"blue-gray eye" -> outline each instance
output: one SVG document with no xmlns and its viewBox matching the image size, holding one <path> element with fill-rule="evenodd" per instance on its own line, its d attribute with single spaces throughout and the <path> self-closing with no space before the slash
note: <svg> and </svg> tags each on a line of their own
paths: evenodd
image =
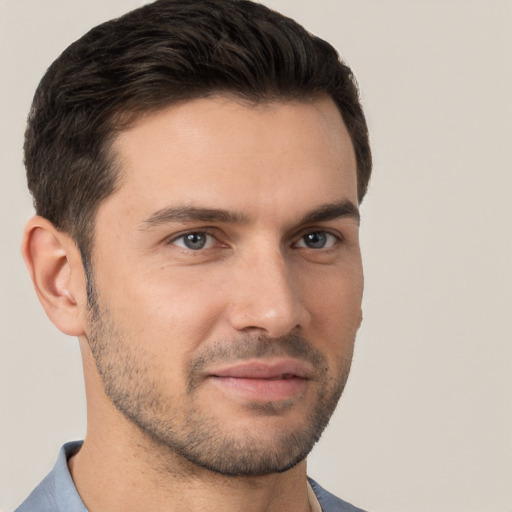
<svg viewBox="0 0 512 512">
<path fill-rule="evenodd" d="M 315 231 L 302 236 L 298 243 L 295 245 L 298 247 L 304 247 L 312 249 L 323 249 L 332 247 L 337 241 L 336 237 L 330 233 L 323 231 Z"/>
<path fill-rule="evenodd" d="M 210 248 L 215 244 L 215 238 L 211 235 L 207 233 L 203 232 L 190 232 L 179 237 L 173 240 L 173 244 L 179 247 L 197 251 L 198 250 Z"/>
</svg>

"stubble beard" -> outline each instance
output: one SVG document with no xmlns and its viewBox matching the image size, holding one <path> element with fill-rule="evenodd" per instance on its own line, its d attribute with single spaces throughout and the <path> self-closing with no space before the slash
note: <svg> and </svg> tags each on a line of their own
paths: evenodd
<svg viewBox="0 0 512 512">
<path fill-rule="evenodd" d="M 301 336 L 291 335 L 276 339 L 243 336 L 240 340 L 216 343 L 199 352 L 187 366 L 187 391 L 183 401 L 164 392 L 154 373 L 155 357 L 144 350 L 144 340 L 132 340 L 115 325 L 107 308 L 100 306 L 92 280 L 88 287 L 90 329 L 88 335 L 89 345 L 106 394 L 119 412 L 142 432 L 143 436 L 158 446 L 160 454 L 171 451 L 171 460 L 176 460 L 176 455 L 194 465 L 225 476 L 256 476 L 287 471 L 306 458 L 327 425 L 341 396 L 349 374 L 354 339 L 340 341 L 347 344 L 347 352 L 338 361 L 334 372 L 329 367 L 325 356 Z M 230 432 L 227 425 L 205 412 L 198 403 L 197 394 L 201 385 L 202 370 L 207 364 L 253 358 L 269 358 L 275 356 L 290 356 L 309 361 L 315 367 L 316 395 L 313 404 L 304 412 L 302 422 L 291 429 L 260 433 L 249 427 Z M 292 401 L 247 403 L 248 413 L 258 416 L 277 416 L 298 405 Z M 186 415 L 180 408 L 186 402 Z"/>
</svg>

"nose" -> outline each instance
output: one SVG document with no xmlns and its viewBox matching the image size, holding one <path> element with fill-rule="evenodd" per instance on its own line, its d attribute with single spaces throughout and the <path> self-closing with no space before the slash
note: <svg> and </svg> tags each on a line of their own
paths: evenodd
<svg viewBox="0 0 512 512">
<path fill-rule="evenodd" d="M 232 298 L 230 306 L 228 310 L 229 322 L 234 329 L 250 334 L 264 335 L 277 338 L 285 335 L 301 327 L 305 327 L 309 321 L 309 313 L 300 295 L 300 284 L 280 251 L 274 251 L 273 253 L 263 252 L 246 259 L 238 265 L 231 276 Z"/>
</svg>

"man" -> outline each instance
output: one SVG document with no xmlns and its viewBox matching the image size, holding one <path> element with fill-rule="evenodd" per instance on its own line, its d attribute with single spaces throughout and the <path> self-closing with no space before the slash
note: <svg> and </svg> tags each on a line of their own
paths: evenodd
<svg viewBox="0 0 512 512">
<path fill-rule="evenodd" d="M 160 0 L 93 29 L 64 52 L 49 69 L 36 92 L 24 144 L 27 176 L 38 214 L 26 225 L 22 251 L 39 298 L 51 321 L 66 334 L 79 337 L 86 385 L 88 422 L 85 442 L 65 444 L 54 469 L 17 510 L 26 511 L 153 511 L 359 511 L 306 478 L 306 457 L 320 436 L 338 402 L 348 376 L 356 332 L 360 324 L 363 277 L 358 238 L 359 209 L 372 169 L 366 124 L 351 72 L 339 59 L 334 49 L 289 19 L 253 2 L 234 0 Z"/>
</svg>

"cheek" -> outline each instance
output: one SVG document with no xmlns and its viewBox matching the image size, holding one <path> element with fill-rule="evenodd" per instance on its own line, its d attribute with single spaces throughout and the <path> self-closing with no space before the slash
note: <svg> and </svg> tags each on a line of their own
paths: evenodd
<svg viewBox="0 0 512 512">
<path fill-rule="evenodd" d="M 193 350 L 206 338 L 213 329 L 222 309 L 222 286 L 218 285 L 211 279 L 205 279 L 204 274 L 198 270 L 197 272 L 155 272 L 150 276 L 146 275 L 140 283 L 134 283 L 126 289 L 119 299 L 119 303 L 123 304 L 123 311 L 118 311 L 136 330 L 141 329 L 151 334 L 155 344 L 161 339 L 166 340 L 171 339 L 173 345 L 183 346 L 183 350 Z"/>
<path fill-rule="evenodd" d="M 337 267 L 330 267 L 315 269 L 315 272 L 303 272 L 296 280 L 300 283 L 301 293 L 310 302 L 313 307 L 321 306 L 320 310 L 331 310 L 341 308 L 352 311 L 359 308 L 361 304 L 363 287 L 363 278 L 362 267 L 357 261 L 349 265 L 340 265 Z"/>
<path fill-rule="evenodd" d="M 362 317 L 361 307 L 363 287 L 363 276 L 361 266 L 355 265 L 336 272 L 330 272 L 323 279 L 309 280 L 309 284 L 305 283 L 307 291 L 304 295 L 312 319 L 311 330 L 313 336 L 318 336 L 325 340 L 326 345 L 342 346 L 346 343 L 351 344 L 360 325 Z"/>
<path fill-rule="evenodd" d="M 201 344 L 211 335 L 219 314 L 219 301 L 210 288 L 198 279 L 165 278 L 161 275 L 157 278 L 144 280 L 144 286 L 139 286 L 132 274 L 123 287 L 111 288 L 104 294 L 105 282 L 98 290 L 100 308 L 108 312 L 108 317 L 114 327 L 118 348 L 127 360 L 125 367 L 146 373 L 152 386 L 164 395 L 171 389 L 176 396 L 185 393 L 188 364 Z M 120 358 L 115 356 L 117 367 Z"/>
</svg>

